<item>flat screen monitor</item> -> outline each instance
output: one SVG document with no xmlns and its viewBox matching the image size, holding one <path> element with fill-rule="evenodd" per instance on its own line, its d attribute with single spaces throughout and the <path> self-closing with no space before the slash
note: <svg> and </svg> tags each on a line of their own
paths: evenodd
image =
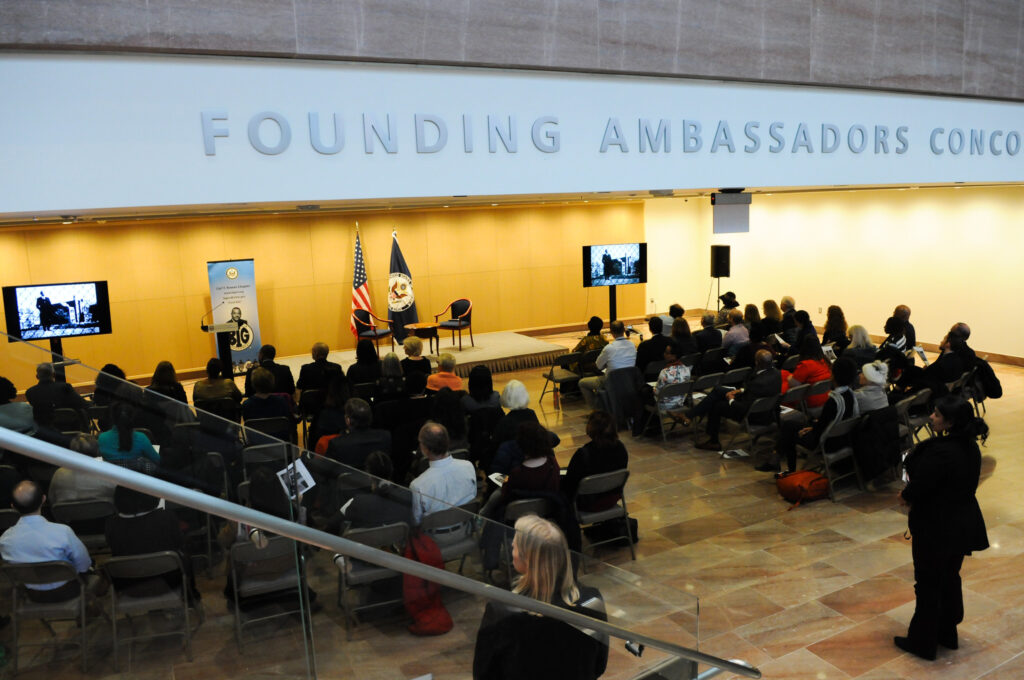
<svg viewBox="0 0 1024 680">
<path fill-rule="evenodd" d="M 583 287 L 606 286 L 646 283 L 647 279 L 646 251 L 647 243 L 627 243 L 623 244 L 593 245 L 583 246 Z"/>
<path fill-rule="evenodd" d="M 106 281 L 84 282 L 3 287 L 2 295 L 9 341 L 22 340 L 37 340 L 112 333 L 108 290 Z"/>
</svg>

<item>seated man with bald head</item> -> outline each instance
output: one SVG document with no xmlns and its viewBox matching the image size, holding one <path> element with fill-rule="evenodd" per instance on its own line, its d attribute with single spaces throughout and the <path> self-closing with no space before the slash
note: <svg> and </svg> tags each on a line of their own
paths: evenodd
<svg viewBox="0 0 1024 680">
<path fill-rule="evenodd" d="M 696 444 L 697 448 L 712 450 L 721 450 L 719 439 L 720 422 L 723 417 L 738 421 L 744 418 L 752 405 L 758 398 L 776 396 L 780 394 L 782 385 L 781 372 L 774 367 L 772 352 L 762 349 L 757 352 L 754 359 L 755 365 L 754 370 L 742 388 L 732 389 L 722 386 L 715 388 L 710 395 L 691 410 L 689 415 L 694 416 L 707 415 L 707 440 Z M 768 414 L 765 419 L 773 418 L 775 414 Z"/>
<path fill-rule="evenodd" d="M 71 563 L 80 574 L 86 573 L 93 563 L 87 549 L 71 528 L 65 525 L 50 522 L 41 515 L 41 508 L 46 498 L 40 486 L 35 481 L 25 480 L 16 485 L 12 493 L 12 506 L 21 516 L 17 523 L 0 536 L 0 557 L 11 563 L 33 563 L 53 561 L 63 561 Z M 31 585 L 26 587 L 29 599 L 39 602 L 58 602 L 71 599 L 79 595 L 79 584 L 73 581 Z"/>
<path fill-rule="evenodd" d="M 339 364 L 328 361 L 329 347 L 326 343 L 318 342 L 313 345 L 311 352 L 313 361 L 301 367 L 298 381 L 296 386 L 299 391 L 312 390 L 326 390 L 332 378 L 337 375 L 344 374 Z"/>
</svg>

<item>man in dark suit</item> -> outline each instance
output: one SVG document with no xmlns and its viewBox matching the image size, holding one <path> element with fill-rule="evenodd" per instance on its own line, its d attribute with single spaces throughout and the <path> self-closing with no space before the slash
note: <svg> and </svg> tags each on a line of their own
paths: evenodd
<svg viewBox="0 0 1024 680">
<path fill-rule="evenodd" d="M 370 405 L 364 399 L 352 398 L 345 403 L 345 420 L 349 432 L 333 439 L 328 446 L 327 456 L 343 464 L 359 470 L 363 469 L 366 458 L 372 451 L 382 451 L 391 454 L 391 433 L 386 430 L 371 428 L 372 412 Z"/>
<path fill-rule="evenodd" d="M 38 384 L 26 390 L 26 399 L 32 405 L 34 418 L 37 424 L 43 427 L 50 427 L 53 421 L 55 410 L 59 408 L 70 408 L 76 410 L 83 418 L 88 406 L 87 402 L 67 382 L 55 382 L 55 371 L 52 363 L 42 363 L 37 365 L 36 374 Z"/>
<path fill-rule="evenodd" d="M 638 344 L 636 355 L 636 366 L 643 375 L 648 364 L 654 361 L 663 361 L 665 348 L 671 341 L 670 337 L 662 334 L 663 326 L 663 319 L 658 316 L 652 316 L 648 322 L 648 327 L 651 333 L 651 337 Z"/>
<path fill-rule="evenodd" d="M 300 375 L 296 386 L 300 392 L 307 390 L 326 390 L 333 375 L 342 374 L 342 369 L 339 364 L 328 361 L 329 348 L 327 344 L 322 342 L 318 342 L 313 345 L 311 353 L 314 362 L 301 366 Z"/>
<path fill-rule="evenodd" d="M 245 379 L 244 390 L 245 397 L 250 397 L 253 393 L 251 382 L 252 372 L 258 367 L 267 368 L 273 375 L 275 380 L 274 393 L 283 393 L 294 399 L 295 383 L 290 368 L 285 365 L 275 363 L 276 349 L 273 345 L 265 344 L 260 347 L 258 354 L 258 363 L 247 371 Z"/>
<path fill-rule="evenodd" d="M 699 351 L 703 352 L 709 349 L 720 347 L 722 344 L 723 335 L 718 329 L 714 328 L 716 318 L 714 314 L 704 314 L 701 321 L 702 328 L 703 329 L 693 334 L 695 340 Z"/>
<path fill-rule="evenodd" d="M 707 415 L 707 440 L 696 444 L 697 448 L 711 450 L 722 450 L 718 437 L 721 419 L 725 417 L 738 421 L 744 418 L 752 405 L 758 398 L 776 396 L 781 393 L 781 372 L 773 366 L 773 355 L 767 350 L 759 350 L 755 356 L 755 368 L 742 389 L 727 390 L 723 387 L 718 387 L 706 398 L 690 411 L 692 416 Z"/>
</svg>

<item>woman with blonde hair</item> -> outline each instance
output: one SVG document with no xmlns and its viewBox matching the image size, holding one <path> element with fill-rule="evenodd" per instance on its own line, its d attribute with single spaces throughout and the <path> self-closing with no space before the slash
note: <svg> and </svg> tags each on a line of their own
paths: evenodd
<svg viewBox="0 0 1024 680">
<path fill-rule="evenodd" d="M 477 636 L 473 666 L 473 679 L 478 680 L 498 680 L 528 678 L 532 680 L 592 680 L 601 676 L 607 665 L 608 649 L 607 638 L 598 634 L 589 634 L 561 621 L 491 602 L 487 606 Z M 513 566 L 518 574 L 513 592 L 602 620 L 607 620 L 599 590 L 578 585 L 573 574 L 572 562 L 565 536 L 554 523 L 529 514 L 516 522 L 512 553 Z"/>
<path fill-rule="evenodd" d="M 878 349 L 872 342 L 866 328 L 861 325 L 854 325 L 849 327 L 848 332 L 850 338 L 850 342 L 844 350 L 842 356 L 847 357 L 855 361 L 859 368 L 865 364 L 871 362 L 875 357 Z"/>
<path fill-rule="evenodd" d="M 771 299 L 765 299 L 762 305 L 763 315 L 762 321 L 767 336 L 777 333 L 781 333 L 782 327 L 782 312 L 775 300 Z"/>
</svg>

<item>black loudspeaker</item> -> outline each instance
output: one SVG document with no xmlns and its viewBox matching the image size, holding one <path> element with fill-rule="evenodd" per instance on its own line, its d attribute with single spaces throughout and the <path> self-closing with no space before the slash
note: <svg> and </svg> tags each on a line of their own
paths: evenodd
<svg viewBox="0 0 1024 680">
<path fill-rule="evenodd" d="M 726 277 L 730 277 L 730 246 L 724 245 L 711 245 L 711 276 L 715 278 Z"/>
</svg>

